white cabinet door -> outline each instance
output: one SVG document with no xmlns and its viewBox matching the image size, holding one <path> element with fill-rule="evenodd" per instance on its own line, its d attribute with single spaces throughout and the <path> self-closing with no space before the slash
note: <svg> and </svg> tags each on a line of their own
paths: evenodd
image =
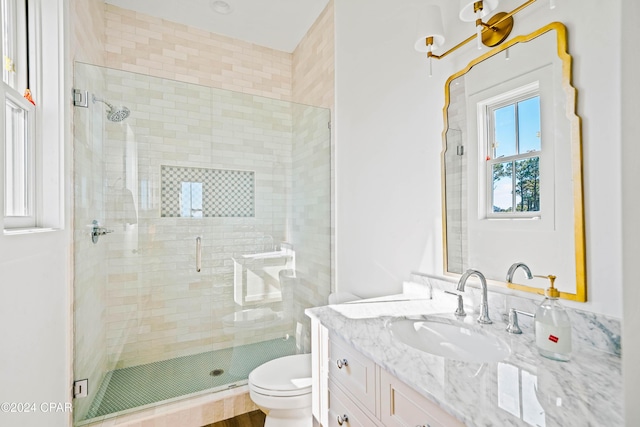
<svg viewBox="0 0 640 427">
<path fill-rule="evenodd" d="M 389 427 L 464 427 L 464 424 L 443 410 L 437 405 L 414 390 L 385 371 L 381 369 L 380 378 L 380 393 L 381 413 L 380 418 L 384 425 Z"/>
<path fill-rule="evenodd" d="M 376 409 L 376 364 L 340 339 L 332 337 L 330 341 L 329 374 L 329 378 L 341 387 L 354 400 L 359 403 L 374 416 L 377 416 Z"/>
<path fill-rule="evenodd" d="M 334 383 L 329 381 L 329 402 L 328 427 L 372 427 L 380 425 L 380 423 L 371 418 L 352 400 Z"/>
</svg>

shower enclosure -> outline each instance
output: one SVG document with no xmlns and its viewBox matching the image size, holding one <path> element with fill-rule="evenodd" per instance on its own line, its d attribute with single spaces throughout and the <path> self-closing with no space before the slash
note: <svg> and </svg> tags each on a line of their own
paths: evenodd
<svg viewBox="0 0 640 427">
<path fill-rule="evenodd" d="M 80 425 L 141 408 L 244 384 L 251 369 L 273 358 L 309 350 L 309 327 L 303 312 L 305 308 L 327 303 L 331 275 L 330 114 L 326 109 L 85 64 L 76 63 L 74 87 L 84 94 L 85 106 L 74 107 L 74 349 L 74 379 L 88 381 L 87 396 L 74 399 L 74 424 Z"/>
</svg>

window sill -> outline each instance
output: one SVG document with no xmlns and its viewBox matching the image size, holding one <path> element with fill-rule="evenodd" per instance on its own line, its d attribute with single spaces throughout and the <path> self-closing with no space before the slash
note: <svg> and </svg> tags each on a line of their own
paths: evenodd
<svg viewBox="0 0 640 427">
<path fill-rule="evenodd" d="M 3 234 L 6 236 L 31 234 L 51 232 L 61 230 L 57 228 L 17 228 L 15 229 L 7 229 L 3 230 Z"/>
</svg>

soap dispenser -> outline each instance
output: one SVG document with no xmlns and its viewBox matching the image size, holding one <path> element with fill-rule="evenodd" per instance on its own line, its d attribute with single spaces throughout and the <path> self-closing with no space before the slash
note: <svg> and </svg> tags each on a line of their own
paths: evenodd
<svg viewBox="0 0 640 427">
<path fill-rule="evenodd" d="M 534 328 L 536 345 L 540 354 L 545 357 L 556 360 L 563 361 L 569 361 L 572 348 L 571 325 L 569 317 L 565 309 L 559 304 L 558 299 L 560 295 L 559 291 L 554 287 L 554 283 L 556 276 L 551 275 L 547 276 L 535 276 L 550 279 L 550 286 L 546 292 L 546 297 L 537 309 L 534 318 Z"/>
</svg>

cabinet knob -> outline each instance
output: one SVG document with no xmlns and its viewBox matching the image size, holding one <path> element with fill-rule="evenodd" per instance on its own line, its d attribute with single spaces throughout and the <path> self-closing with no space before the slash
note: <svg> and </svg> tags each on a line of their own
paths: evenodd
<svg viewBox="0 0 640 427">
<path fill-rule="evenodd" d="M 339 425 L 343 425 L 344 422 L 348 422 L 349 420 L 348 416 L 345 414 L 341 416 L 339 416 L 337 417 L 337 421 Z"/>
<path fill-rule="evenodd" d="M 348 366 L 348 362 L 347 359 L 338 359 L 336 363 L 337 363 L 337 365 L 338 369 L 342 369 L 343 366 Z"/>
</svg>

